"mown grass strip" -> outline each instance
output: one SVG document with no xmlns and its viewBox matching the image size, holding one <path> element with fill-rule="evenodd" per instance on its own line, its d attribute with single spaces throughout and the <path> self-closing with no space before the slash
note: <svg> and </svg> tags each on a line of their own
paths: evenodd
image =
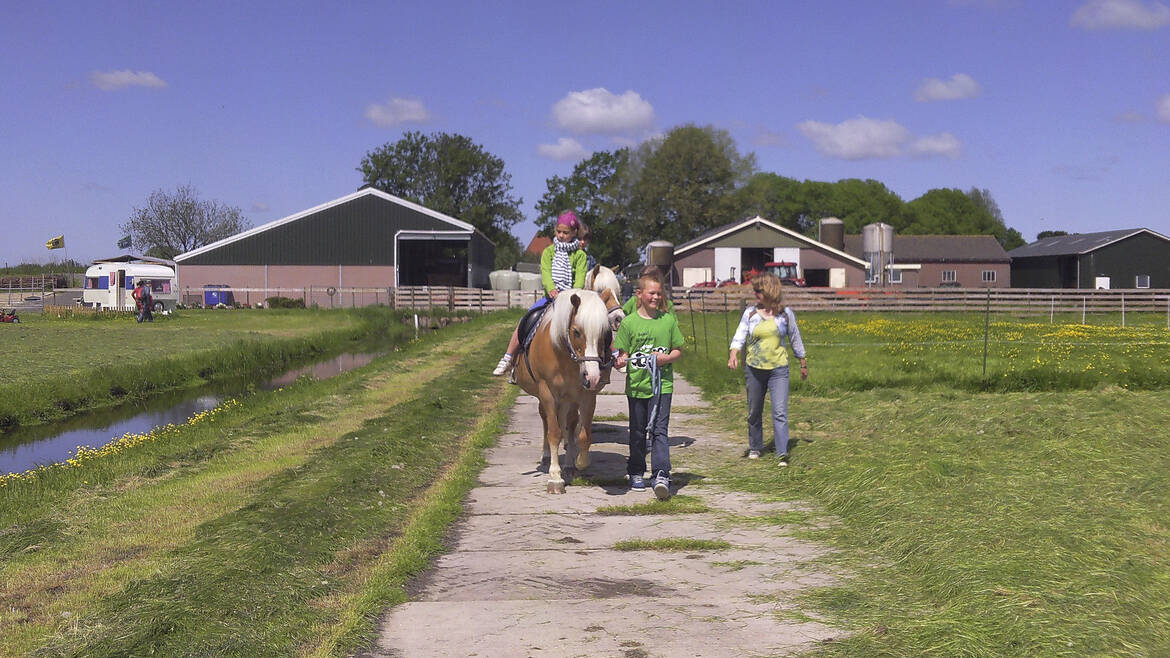
<svg viewBox="0 0 1170 658">
<path fill-rule="evenodd" d="M 710 508 L 697 497 L 685 495 L 676 495 L 665 501 L 656 499 L 645 503 L 634 505 L 625 505 L 603 506 L 597 509 L 598 514 L 604 516 L 638 516 L 692 514 L 709 512 Z"/>
<path fill-rule="evenodd" d="M 620 551 L 649 551 L 672 552 L 697 551 L 718 551 L 731 549 L 732 545 L 724 540 L 716 540 L 685 538 L 661 538 L 652 540 L 635 539 L 631 540 L 623 540 L 615 543 L 613 549 Z"/>
<path fill-rule="evenodd" d="M 431 485 L 454 454 L 451 449 L 474 424 L 481 405 L 478 395 L 499 383 L 488 375 L 495 351 L 483 348 L 455 362 L 447 378 L 418 387 L 415 397 L 397 405 L 321 450 L 299 467 L 265 479 L 250 504 L 201 525 L 193 541 L 177 549 L 162 573 L 135 581 L 100 604 L 98 613 L 80 617 L 77 629 L 50 645 L 50 650 L 100 655 L 159 653 L 176 655 L 237 654 L 291 654 L 313 640 L 304 633 L 318 621 L 321 610 L 311 604 L 340 586 L 322 572 L 343 546 L 406 524 L 414 499 Z"/>
<path fill-rule="evenodd" d="M 510 388 L 496 402 L 491 412 L 484 417 L 461 451 L 461 458 L 420 501 L 400 537 L 394 540 L 365 577 L 356 593 L 344 598 L 342 613 L 325 638 L 310 654 L 316 656 L 346 655 L 370 642 L 377 619 L 388 608 L 407 601 L 405 586 L 408 580 L 426 570 L 434 558 L 445 550 L 444 538 L 449 527 L 463 511 L 463 501 L 477 482 L 477 476 L 485 465 L 484 452 L 491 446 L 507 424 L 509 410 L 517 395 L 517 389 Z"/>
<path fill-rule="evenodd" d="M 355 410 L 359 415 L 351 421 L 343 416 L 340 421 L 354 424 L 357 429 L 347 434 L 348 446 L 357 443 L 363 444 L 376 452 L 382 448 L 371 446 L 371 442 L 381 444 L 383 436 L 394 436 L 386 431 L 399 423 L 394 422 L 399 416 L 403 418 L 420 419 L 415 425 L 415 430 L 427 415 L 419 413 L 419 408 L 411 408 L 409 404 L 421 405 L 420 399 L 427 400 L 424 406 L 437 404 L 462 409 L 459 413 L 468 414 L 471 418 L 478 417 L 478 412 L 467 408 L 465 404 L 453 405 L 446 402 L 451 400 L 450 394 L 432 380 L 463 370 L 485 373 L 490 370 L 489 360 L 493 359 L 494 348 L 485 347 L 488 343 L 474 339 L 469 341 L 466 337 L 473 337 L 486 331 L 494 340 L 501 339 L 509 327 L 489 321 L 477 321 L 478 326 L 457 326 L 443 332 L 452 332 L 448 341 L 429 341 L 429 344 L 415 346 L 399 355 L 392 356 L 363 370 L 326 382 L 314 382 L 299 384 L 277 394 L 259 396 L 249 401 L 250 410 L 235 417 L 238 423 L 224 422 L 218 426 L 220 437 L 204 436 L 203 440 L 213 444 L 217 438 L 224 439 L 224 443 L 208 450 L 208 445 L 195 441 L 196 445 L 188 447 L 194 452 L 186 453 L 182 446 L 169 444 L 170 452 L 166 452 L 167 445 L 151 446 L 141 453 L 135 453 L 116 460 L 110 460 L 113 467 L 104 479 L 101 472 L 89 472 L 90 477 L 97 475 L 102 482 L 89 483 L 82 489 L 76 489 L 76 485 L 82 485 L 80 478 L 76 482 L 64 481 L 60 478 L 51 478 L 38 484 L 40 491 L 50 497 L 56 492 L 75 490 L 79 492 L 96 491 L 106 491 L 95 499 L 98 507 L 125 507 L 125 493 L 143 492 L 158 488 L 151 484 L 152 480 L 177 492 L 182 491 L 182 486 L 177 487 L 173 485 L 198 486 L 198 479 L 193 480 L 192 476 L 198 477 L 200 473 L 209 472 L 201 464 L 222 463 L 218 456 L 239 453 L 241 457 L 261 446 L 268 445 L 278 448 L 281 442 L 291 446 L 299 443 L 308 446 L 315 445 L 319 448 L 333 442 L 338 435 L 313 436 L 314 429 L 330 433 L 329 426 L 337 423 L 332 418 L 349 410 Z M 226 547 L 207 543 L 206 535 L 209 528 L 215 528 L 220 538 L 235 546 L 246 547 L 238 549 L 257 559 L 263 557 L 255 552 L 274 548 L 259 539 L 245 537 L 229 529 L 233 524 L 225 520 L 234 517 L 236 521 L 246 519 L 249 523 L 244 523 L 254 531 L 259 521 L 255 515 L 264 516 L 263 510 L 282 516 L 259 501 L 264 499 L 286 510 L 300 508 L 312 493 L 321 491 L 321 479 L 329 480 L 329 468 L 322 471 L 321 459 L 329 459 L 325 455 L 340 456 L 333 448 L 325 448 L 316 453 L 306 453 L 304 457 L 297 458 L 291 454 L 292 461 L 286 460 L 278 453 L 265 455 L 255 454 L 255 464 L 265 466 L 272 464 L 279 469 L 281 462 L 285 462 L 285 471 L 273 471 L 267 468 L 256 471 L 259 479 L 248 473 L 248 460 L 244 459 L 222 471 L 224 476 L 230 478 L 228 487 L 217 488 L 212 479 L 202 483 L 211 485 L 211 489 L 219 493 L 226 490 L 227 495 L 219 496 L 220 501 L 213 506 L 222 510 L 218 519 L 207 520 L 198 525 L 188 527 L 189 522 L 178 534 L 181 544 L 171 546 L 173 552 L 159 556 L 152 553 L 154 546 L 148 546 L 144 554 L 141 546 L 112 546 L 112 553 L 121 553 L 125 550 L 130 550 L 132 554 L 110 555 L 114 562 L 102 567 L 107 577 L 96 583 L 77 572 L 72 577 L 65 575 L 67 585 L 72 587 L 80 582 L 97 588 L 97 594 L 104 590 L 108 595 L 100 606 L 106 611 L 96 616 L 99 632 L 92 627 L 84 626 L 82 620 L 94 618 L 93 614 L 72 614 L 69 624 L 58 624 L 64 635 L 53 645 L 59 650 L 69 650 L 68 647 L 86 647 L 84 651 L 100 653 L 107 650 L 114 653 L 122 651 L 113 647 L 123 646 L 120 642 L 134 642 L 132 637 L 111 637 L 114 628 L 123 629 L 135 626 L 134 613 L 121 618 L 119 606 L 111 603 L 123 599 L 130 592 L 154 591 L 155 595 L 147 597 L 158 601 L 159 610 L 152 609 L 147 615 L 158 614 L 161 610 L 178 615 L 178 611 L 188 608 L 188 602 L 180 599 L 177 591 L 171 593 L 173 598 L 165 606 L 163 601 L 166 597 L 159 593 L 159 589 L 151 589 L 165 583 L 176 587 L 176 581 L 161 577 L 153 581 L 140 581 L 128 589 L 121 588 L 127 578 L 140 579 L 144 573 L 170 573 L 175 571 L 177 563 L 183 567 L 175 577 L 189 578 L 200 585 L 196 588 L 201 590 L 207 586 L 207 579 L 216 580 L 216 568 L 230 568 L 232 560 L 222 560 L 216 564 L 206 561 L 206 556 L 220 550 L 219 557 L 234 552 Z M 40 554 L 48 557 L 60 547 L 64 547 L 62 540 L 72 539 L 79 528 L 77 523 L 88 524 L 83 519 L 69 519 L 67 515 L 50 524 L 56 528 L 40 528 L 45 532 L 39 537 L 30 536 L 34 523 L 24 524 L 23 540 L 12 542 L 24 546 L 32 545 L 39 546 L 35 554 L 19 553 L 23 556 Z M 371 420 L 363 415 L 361 408 L 377 401 L 388 382 L 394 390 L 409 391 L 411 401 L 394 406 L 389 416 L 385 415 L 385 408 Z M 427 370 L 413 375 L 409 369 L 402 371 L 405 387 L 395 383 L 394 362 L 400 365 L 405 361 L 410 362 L 405 357 L 414 358 L 424 354 L 429 359 L 434 359 Z M 135 505 L 141 508 L 139 512 L 132 512 L 129 516 L 146 515 L 143 521 L 149 523 L 151 519 L 166 519 L 165 512 L 161 517 L 162 508 L 157 507 L 163 502 L 151 493 Z M 404 489 L 391 487 L 397 497 L 406 496 L 406 499 L 397 501 L 378 495 L 378 501 L 383 505 L 369 504 L 369 508 L 390 506 L 395 508 L 395 514 L 405 514 L 404 510 L 409 504 L 409 493 L 401 493 Z M 477 385 L 466 388 L 465 394 L 471 405 L 480 407 L 499 396 L 477 393 L 481 386 Z M 193 511 L 202 512 L 200 496 L 188 496 L 193 504 L 191 508 L 176 508 L 177 518 L 187 522 Z M 71 596 L 72 601 L 82 606 L 93 605 L 92 593 L 88 599 L 84 591 Z M 332 591 L 343 586 L 333 573 L 322 579 L 330 582 L 330 586 L 322 586 L 325 590 Z M 102 533 L 102 519 L 93 519 L 99 525 L 80 535 L 98 538 Z M 85 513 L 90 509 L 83 503 L 68 507 L 85 519 Z M 274 581 L 267 581 L 261 574 L 260 582 L 252 584 L 261 591 L 266 584 L 279 585 Z M 298 646 L 309 641 L 302 637 L 288 639 L 288 646 Z M 326 540 L 314 538 L 327 544 L 333 542 L 333 551 L 345 537 L 339 537 Z M 482 367 L 467 368 L 468 358 L 479 358 Z M 394 468 L 397 464 L 403 464 L 402 470 L 407 470 L 408 458 L 389 465 L 389 471 L 399 471 Z M 113 628 L 100 620 L 107 616 L 120 620 Z M 11 521 L 15 505 L 5 507 L 7 521 Z M 204 561 L 196 560 L 188 563 L 184 556 L 201 555 Z M 268 640 L 256 636 L 256 646 L 267 646 Z M 460 386 L 459 377 L 448 379 L 448 385 Z M 387 370 L 387 375 L 377 375 L 379 363 Z M 266 567 L 253 565 L 248 568 L 262 573 Z M 489 386 L 500 382 L 488 382 L 485 374 L 480 384 Z M 415 492 L 429 486 L 429 482 L 418 483 Z M 113 581 L 108 576 L 116 574 L 122 578 L 121 582 Z M 317 524 L 317 514 L 311 514 L 306 518 L 312 518 L 311 524 Z M 5 567 L 6 572 L 17 564 L 10 560 Z M 423 434 L 416 431 L 413 435 L 416 443 Z M 123 592 L 110 594 L 110 585 Z M 135 565 L 139 568 L 127 571 L 124 565 Z M 321 621 L 320 616 L 313 618 L 315 628 Z M 361 510 L 350 506 L 350 511 L 360 515 Z M 236 582 L 236 578 L 228 578 L 219 583 Z M 291 434 L 287 432 L 290 421 L 295 429 Z M 354 407 L 356 399 L 368 400 Z M 292 498 L 279 496 L 282 491 L 288 493 Z M 198 648 L 192 648 L 190 653 L 199 653 Z M 132 636 L 142 639 L 142 634 L 136 633 Z M 86 639 L 87 633 L 93 633 L 94 637 Z M 80 546 L 76 550 L 83 551 L 88 547 Z M 310 484 L 304 477 L 317 481 Z M 77 500 L 83 500 L 88 496 L 80 495 Z M 304 617 L 299 621 L 307 623 L 308 617 Z M 287 486 L 291 482 L 297 482 L 297 486 Z M 430 389 L 424 384 L 431 380 Z M 5 531 L 9 538 L 18 539 Z M 6 523 L 4 527 L 11 528 L 15 527 Z M 364 462 L 358 458 L 349 461 Z M 131 486 L 126 490 L 123 482 Z M 437 438 L 443 440 L 441 431 Z M 64 565 L 69 563 L 64 560 L 59 563 Z M 166 546 L 165 540 L 158 547 Z M 422 471 L 428 470 L 424 463 Z M 332 475 L 338 475 L 335 468 Z M 192 538 L 196 535 L 200 536 L 197 540 Z M 411 469 L 412 474 L 419 469 Z M 76 613 L 78 607 L 70 611 Z M 5 643 L 12 648 L 6 638 Z M 373 371 L 372 376 L 365 372 Z M 262 629 L 256 632 L 263 635 Z M 177 448 L 180 454 L 174 454 Z M 339 484 L 334 478 L 333 484 Z M 281 553 L 277 549 L 273 554 Z M 271 626 L 265 625 L 271 632 Z M 349 451 L 342 451 L 343 456 Z M 432 466 L 438 462 L 431 461 Z M 166 500 L 177 500 L 171 497 Z M 54 507 L 45 508 L 51 511 Z M 163 584 L 160 589 L 167 588 Z M 206 574 L 200 571 L 206 569 Z M 429 366 L 424 362 L 423 367 Z M 9 499 L 14 503 L 20 502 Z M 124 479 L 129 475 L 131 479 Z M 345 482 L 340 484 L 344 488 Z M 472 354 L 467 356 L 469 350 Z M 367 390 L 372 385 L 373 389 Z"/>
</svg>

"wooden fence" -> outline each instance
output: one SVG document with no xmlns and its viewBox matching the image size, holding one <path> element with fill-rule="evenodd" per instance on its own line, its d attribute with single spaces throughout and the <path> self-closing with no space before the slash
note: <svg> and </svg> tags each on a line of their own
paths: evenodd
<svg viewBox="0 0 1170 658">
<path fill-rule="evenodd" d="M 798 310 L 905 312 L 968 312 L 989 310 L 993 313 L 1027 316 L 1038 315 L 1143 312 L 1164 312 L 1170 315 L 1170 290 L 1092 290 L 999 288 L 983 289 L 940 288 L 895 290 L 875 288 L 849 289 L 800 289 L 785 287 L 784 302 Z M 673 291 L 672 300 L 679 311 L 717 312 L 738 310 L 754 302 L 754 296 L 747 286 L 735 286 L 728 289 L 682 289 Z"/>
<path fill-rule="evenodd" d="M 179 301 L 189 307 L 214 306 L 216 301 L 229 306 L 252 307 L 268 306 L 268 299 L 278 297 L 299 300 L 307 307 L 334 308 L 350 308 L 381 304 L 393 308 L 420 309 L 438 307 L 485 312 L 510 308 L 527 308 L 543 295 L 543 291 L 502 291 L 446 286 L 414 286 L 381 288 L 359 287 L 252 288 L 183 288 Z"/>
<path fill-rule="evenodd" d="M 1140 312 L 1170 313 L 1170 289 L 1132 290 L 1017 289 L 1013 288 L 969 289 L 956 288 L 900 289 L 863 288 L 859 289 L 804 289 L 784 287 L 785 303 L 800 311 L 953 312 L 981 312 L 988 308 L 993 313 L 1027 316 Z M 486 312 L 508 308 L 527 308 L 541 296 L 541 291 L 498 291 L 473 288 L 417 286 L 379 288 L 337 287 L 216 289 L 211 291 L 231 300 L 231 305 L 254 307 L 264 305 L 269 298 L 279 296 L 303 301 L 306 307 L 347 308 L 378 304 L 399 308 L 421 309 L 435 307 Z M 698 288 L 672 290 L 671 298 L 679 312 L 721 312 L 738 310 L 755 301 L 749 286 L 730 286 L 722 289 Z M 182 302 L 188 306 L 203 306 L 208 301 L 205 289 L 182 290 Z"/>
</svg>

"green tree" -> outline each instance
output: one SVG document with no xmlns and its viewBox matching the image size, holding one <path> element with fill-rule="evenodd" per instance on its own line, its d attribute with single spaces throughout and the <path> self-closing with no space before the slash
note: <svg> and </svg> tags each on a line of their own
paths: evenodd
<svg viewBox="0 0 1170 658">
<path fill-rule="evenodd" d="M 147 255 L 171 260 L 177 255 L 234 235 L 251 227 L 250 221 L 245 218 L 238 207 L 227 206 L 215 201 L 201 199 L 195 188 L 190 185 L 179 185 L 173 193 L 159 189 L 151 193 L 143 207 L 134 209 L 128 221 L 118 227 L 125 234 L 131 236 L 133 247 Z"/>
<path fill-rule="evenodd" d="M 805 223 L 810 214 L 803 184 L 799 181 L 769 172 L 762 172 L 752 175 L 745 185 L 735 190 L 728 196 L 726 205 L 729 209 L 729 221 L 756 216 L 760 216 L 797 231 L 803 231 L 808 228 Z"/>
<path fill-rule="evenodd" d="M 520 208 L 522 201 L 512 195 L 511 176 L 505 170 L 505 163 L 469 138 L 458 134 L 435 133 L 428 136 L 413 130 L 394 143 L 388 143 L 366 154 L 358 168 L 365 184 L 472 224 L 496 244 L 496 267 L 505 267 L 514 264 L 521 251 L 521 246 L 509 229 L 523 217 Z"/>
<path fill-rule="evenodd" d="M 571 209 L 591 228 L 590 253 L 602 264 L 620 267 L 636 261 L 638 257 L 637 246 L 631 241 L 629 205 L 621 183 L 630 157 L 629 148 L 612 151 L 598 151 L 575 165 L 571 174 L 565 177 L 554 176 L 546 180 L 547 191 L 536 204 L 541 234 L 551 236 L 556 217 L 563 211 Z"/>
<path fill-rule="evenodd" d="M 1046 230 L 1038 232 L 1036 239 L 1039 240 L 1044 239 L 1050 237 L 1058 237 L 1068 235 L 1068 232 L 1060 230 Z"/>
<path fill-rule="evenodd" d="M 993 235 L 1007 250 L 1025 244 L 1019 232 L 1005 226 L 1002 220 L 995 217 L 987 206 L 958 189 L 933 189 L 906 205 L 910 221 L 902 232 L 908 234 L 981 235 Z"/>
<path fill-rule="evenodd" d="M 632 218 L 631 237 L 640 248 L 649 241 L 663 239 L 679 245 L 710 229 L 733 220 L 728 203 L 729 193 L 746 182 L 756 168 L 755 154 L 741 155 L 728 132 L 709 126 L 702 127 L 688 124 L 671 129 L 664 137 L 643 143 L 631 154 L 630 165 L 626 171 Z"/>
<path fill-rule="evenodd" d="M 1007 226 L 1001 211 L 989 190 L 972 187 L 967 193 L 968 196 L 991 215 L 998 225 L 1002 227 L 1002 231 L 998 231 L 994 234 L 1006 250 L 1010 250 L 1026 244 L 1026 240 L 1017 230 Z"/>
</svg>

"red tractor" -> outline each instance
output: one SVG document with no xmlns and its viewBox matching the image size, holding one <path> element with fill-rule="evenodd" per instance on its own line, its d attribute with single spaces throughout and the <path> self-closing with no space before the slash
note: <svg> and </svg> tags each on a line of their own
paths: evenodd
<svg viewBox="0 0 1170 658">
<path fill-rule="evenodd" d="M 790 262 L 780 261 L 782 262 L 769 262 L 765 264 L 764 270 L 777 276 L 783 285 L 788 285 L 800 287 L 804 287 L 807 285 L 805 279 L 800 275 L 798 263 Z"/>
</svg>

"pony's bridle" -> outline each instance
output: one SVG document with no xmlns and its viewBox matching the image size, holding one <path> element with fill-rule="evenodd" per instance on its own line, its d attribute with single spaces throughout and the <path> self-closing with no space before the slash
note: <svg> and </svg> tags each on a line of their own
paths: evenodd
<svg viewBox="0 0 1170 658">
<path fill-rule="evenodd" d="M 597 362 L 600 368 L 607 368 L 613 365 L 616 361 L 612 354 L 608 354 L 604 357 L 600 357 L 579 356 L 572 344 L 567 335 L 564 338 L 565 346 L 572 360 L 577 363 Z"/>
</svg>

